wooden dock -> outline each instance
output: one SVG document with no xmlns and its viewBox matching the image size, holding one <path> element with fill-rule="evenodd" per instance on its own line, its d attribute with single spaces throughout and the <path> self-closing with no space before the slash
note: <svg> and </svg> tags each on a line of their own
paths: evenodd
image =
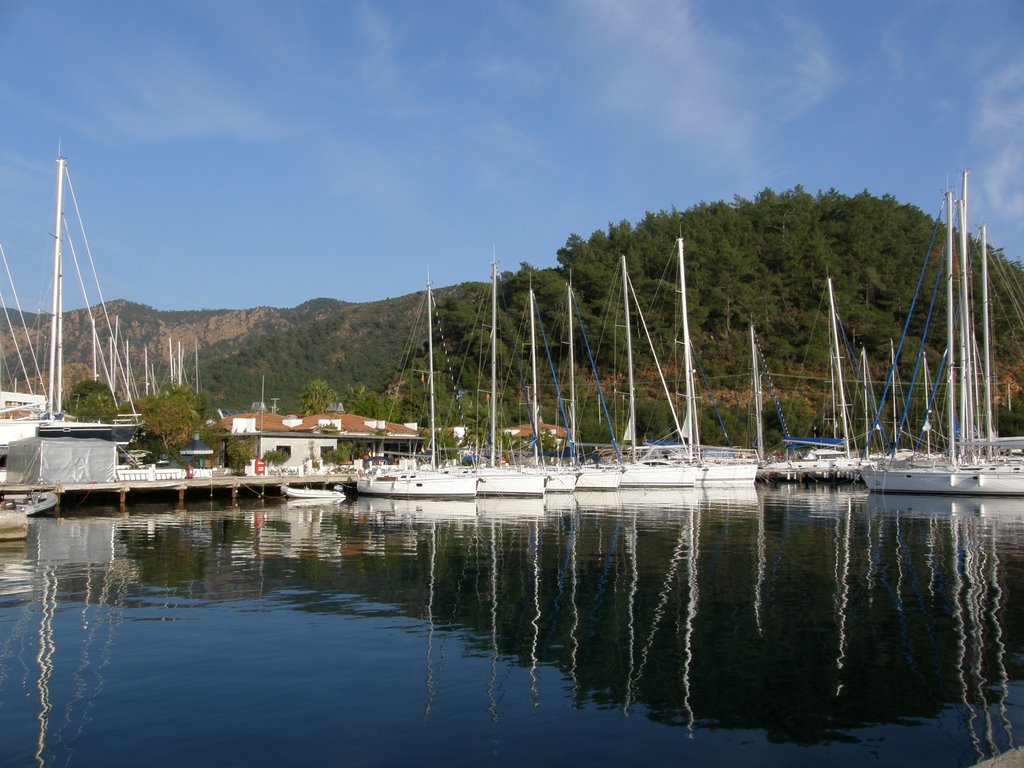
<svg viewBox="0 0 1024 768">
<path fill-rule="evenodd" d="M 134 480 L 99 483 L 72 483 L 52 485 L 38 484 L 2 484 L 0 493 L 25 493 L 35 490 L 53 491 L 58 496 L 58 508 L 63 504 L 82 506 L 90 503 L 124 505 L 131 502 L 153 502 L 173 500 L 181 504 L 190 499 L 228 498 L 233 501 L 242 498 L 282 497 L 285 485 L 316 488 L 332 487 L 338 484 L 352 489 L 356 478 L 354 472 L 328 475 L 312 475 L 218 476 L 203 478 L 163 480 Z"/>
</svg>

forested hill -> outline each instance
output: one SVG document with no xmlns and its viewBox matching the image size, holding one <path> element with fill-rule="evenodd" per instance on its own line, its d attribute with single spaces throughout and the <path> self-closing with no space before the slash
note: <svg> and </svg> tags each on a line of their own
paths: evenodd
<svg viewBox="0 0 1024 768">
<path fill-rule="evenodd" d="M 752 388 L 750 326 L 754 327 L 776 394 L 783 399 L 791 433 L 826 430 L 821 418 L 831 398 L 827 282 L 830 277 L 844 341 L 846 378 L 857 376 L 864 356 L 878 395 L 882 391 L 891 353 L 900 340 L 915 295 L 897 386 L 907 388 L 942 264 L 946 228 L 914 206 L 866 193 L 848 196 L 832 191 L 812 195 L 799 188 L 779 194 L 767 189 L 753 199 L 698 204 L 687 210 L 651 213 L 635 224 L 624 221 L 584 238 L 572 235 L 558 253 L 558 267 L 542 270 L 523 268 L 502 278 L 502 302 L 513 318 L 520 317 L 530 284 L 550 330 L 564 311 L 566 283 L 570 280 L 592 345 L 601 349 L 598 358 L 605 390 L 619 392 L 625 389 L 621 267 L 622 257 L 661 367 L 666 370 L 670 390 L 678 392 L 679 315 L 677 237 L 684 239 L 688 310 L 699 380 L 705 380 L 703 434 L 711 438 L 722 431 L 710 406 L 716 404 L 727 429 L 738 442 L 746 444 Z M 996 369 L 1012 393 L 1022 374 L 1020 295 L 1022 269 L 989 245 Z M 641 433 L 654 437 L 667 434 L 670 414 L 657 405 L 660 387 L 640 320 L 633 314 L 635 369 L 647 368 L 641 379 L 649 400 L 637 417 Z M 933 378 L 946 340 L 941 323 L 928 332 Z M 449 320 L 448 329 L 454 338 L 473 338 L 473 325 Z M 851 386 L 848 398 L 863 412 L 863 391 Z M 938 292 L 937 317 L 944 318 L 944 289 Z M 471 318 L 471 313 L 450 306 L 456 317 Z M 577 361 L 584 354 L 577 339 Z M 593 436 L 600 428 L 591 422 Z"/>
<path fill-rule="evenodd" d="M 555 368 L 564 397 L 567 384 L 566 287 L 570 280 L 583 322 L 574 324 L 577 383 L 588 430 L 600 433 L 588 345 L 616 421 L 625 385 L 621 257 L 637 301 L 631 308 L 637 385 L 648 398 L 639 415 L 645 435 L 660 434 L 671 416 L 662 404 L 649 337 L 670 389 L 678 393 L 679 312 L 677 238 L 684 238 L 688 312 L 699 371 L 731 432 L 745 430 L 751 387 L 750 325 L 754 326 L 776 393 L 788 403 L 791 431 L 811 428 L 827 397 L 829 357 L 827 278 L 832 279 L 836 307 L 850 352 L 865 356 L 874 379 L 885 378 L 892 344 L 898 343 L 916 290 L 920 287 L 906 348 L 901 356 L 908 380 L 942 259 L 944 227 L 918 208 L 864 192 L 850 197 L 832 190 L 812 195 L 799 188 L 781 193 L 765 190 L 753 199 L 700 203 L 688 209 L 652 212 L 636 223 L 623 221 L 588 236 L 569 235 L 554 268 L 536 269 L 527 264 L 500 276 L 500 401 L 505 420 L 525 420 L 523 384 L 529 385 L 527 300 L 532 285 L 538 308 L 538 386 L 544 421 L 560 421 L 550 370 Z M 126 303 L 119 307 L 121 343 L 128 339 L 137 365 L 144 345 L 159 359 L 167 357 L 168 337 L 184 345 L 188 381 L 194 381 L 192 354 L 198 340 L 199 380 L 215 405 L 242 408 L 261 398 L 278 400 L 280 410 L 297 410 L 301 391 L 312 379 L 323 379 L 344 400 L 355 391 L 391 392 L 402 397 L 388 414 L 409 419 L 423 412 L 422 391 L 409 383 L 423 379 L 425 336 L 422 293 L 362 305 L 320 299 L 293 310 L 206 310 L 193 313 L 164 313 Z M 436 291 L 436 363 L 448 382 L 439 395 L 456 420 L 471 422 L 483 410 L 489 381 L 490 286 L 477 282 Z M 1002 308 L 1014 306 L 1006 285 L 1021 286 L 1021 268 L 992 247 L 994 354 L 1010 394 L 1021 375 L 1020 317 Z M 86 365 L 91 355 L 85 331 L 69 343 L 66 357 Z M 933 330 L 928 337 L 933 346 L 943 346 L 943 330 Z M 66 326 L 86 328 L 82 317 L 66 320 Z M 707 407 L 705 435 L 717 419 Z"/>
</svg>

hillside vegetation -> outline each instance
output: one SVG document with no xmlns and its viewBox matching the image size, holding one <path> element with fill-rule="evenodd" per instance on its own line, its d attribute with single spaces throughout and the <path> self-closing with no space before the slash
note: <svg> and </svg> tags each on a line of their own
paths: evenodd
<svg viewBox="0 0 1024 768">
<path fill-rule="evenodd" d="M 791 433 L 831 432 L 827 279 L 831 276 L 837 309 L 851 356 L 865 356 L 878 395 L 919 285 L 919 295 L 900 362 L 908 382 L 942 259 L 944 227 L 918 208 L 866 193 L 848 196 L 832 190 L 812 195 L 799 188 L 781 193 L 766 189 L 752 200 L 701 203 L 686 210 L 650 213 L 637 223 L 622 221 L 585 238 L 573 234 L 558 252 L 556 267 L 538 270 L 527 264 L 499 276 L 499 402 L 503 425 L 529 421 L 525 403 L 531 396 L 529 291 L 532 286 L 537 305 L 537 395 L 545 423 L 563 423 L 552 372 L 556 372 L 563 403 L 569 395 L 567 285 L 571 282 L 581 319 L 574 322 L 575 377 L 584 441 L 607 442 L 609 434 L 587 350 L 589 346 L 613 424 L 622 435 L 626 384 L 622 256 L 636 301 L 631 307 L 640 435 L 655 438 L 671 434 L 672 418 L 655 365 L 655 354 L 674 399 L 681 390 L 679 277 L 676 240 L 683 236 L 690 328 L 702 392 L 702 433 L 706 442 L 748 445 L 752 442 L 750 325 L 754 326 L 773 389 Z M 195 384 L 197 352 L 199 384 L 215 406 L 241 409 L 262 398 L 282 411 L 298 411 L 302 390 L 314 379 L 323 379 L 343 401 L 377 392 L 389 418 L 423 421 L 426 413 L 426 333 L 423 292 L 360 305 L 319 298 L 294 309 L 205 310 L 169 313 L 126 302 L 110 302 L 107 311 L 118 322 L 119 348 L 130 348 L 134 382 L 141 387 L 141 350 L 148 347 L 155 379 L 166 378 L 168 349 L 182 351 L 184 381 Z M 467 283 L 435 291 L 435 363 L 439 414 L 447 423 L 461 422 L 480 432 L 485 429 L 490 385 L 490 284 Z M 1017 418 L 1009 409 L 1021 376 L 1020 318 L 1012 309 L 1022 278 L 1020 266 L 990 248 L 993 278 L 993 321 L 1003 432 L 1017 431 Z M 89 323 L 81 311 L 66 318 L 66 354 L 76 376 L 88 375 L 92 364 Z M 770 439 L 778 439 L 781 427 L 776 409 L 765 403 Z M 933 330 L 928 337 L 934 365 L 945 343 L 942 330 Z M 851 384 L 852 412 L 864 414 L 864 387 Z M 19 365 L 7 351 L 8 381 Z"/>
</svg>

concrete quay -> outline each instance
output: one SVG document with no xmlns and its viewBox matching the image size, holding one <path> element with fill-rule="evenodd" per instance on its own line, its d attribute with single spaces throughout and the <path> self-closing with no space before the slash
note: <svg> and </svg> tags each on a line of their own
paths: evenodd
<svg viewBox="0 0 1024 768">
<path fill-rule="evenodd" d="M 63 505 L 83 506 L 90 503 L 123 505 L 129 502 L 176 500 L 180 505 L 189 499 L 207 499 L 217 497 L 227 497 L 231 499 L 277 497 L 282 496 L 284 486 L 289 485 L 314 488 L 329 487 L 336 485 L 353 486 L 356 478 L 354 473 L 340 473 L 328 475 L 303 475 L 222 476 L 160 480 L 139 479 L 104 482 L 54 484 L 2 484 L 0 493 L 26 493 L 35 490 L 53 491 L 58 497 L 57 511 Z"/>
<path fill-rule="evenodd" d="M 1001 754 L 977 764 L 974 768 L 1024 768 L 1024 748 L 1017 748 Z"/>
</svg>

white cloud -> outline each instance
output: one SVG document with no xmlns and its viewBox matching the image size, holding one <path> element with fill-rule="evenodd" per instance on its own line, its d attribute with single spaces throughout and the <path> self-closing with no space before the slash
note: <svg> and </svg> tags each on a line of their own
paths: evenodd
<svg viewBox="0 0 1024 768">
<path fill-rule="evenodd" d="M 1019 137 L 1024 123 L 1024 62 L 1015 62 L 979 83 L 978 92 L 979 109 L 977 113 L 976 129 L 979 134 L 997 137 L 1007 135 Z"/>
<path fill-rule="evenodd" d="M 730 71 L 730 41 L 716 37 L 712 30 L 699 27 L 689 2 L 664 1 L 619 3 L 612 0 L 579 0 L 581 21 L 585 29 L 589 64 L 605 79 L 598 85 L 604 107 L 622 114 L 652 121 L 651 128 L 733 152 L 740 150 L 749 142 L 753 125 L 747 110 L 732 98 L 733 75 Z"/>
<path fill-rule="evenodd" d="M 1024 156 L 1019 145 L 1012 144 L 1005 147 L 979 169 L 981 179 L 985 209 L 999 220 L 1018 221 L 1024 218 L 1024 192 L 1019 181 L 1024 175 Z"/>
<path fill-rule="evenodd" d="M 165 49 L 151 51 L 146 58 L 113 68 L 108 65 L 85 86 L 88 104 L 97 112 L 104 130 L 151 140 L 163 140 L 217 136 L 249 141 L 275 138 L 285 131 L 285 125 L 260 104 L 247 83 L 230 82 L 181 50 Z"/>
<path fill-rule="evenodd" d="M 366 143 L 351 143 L 339 138 L 334 138 L 323 141 L 322 159 L 327 176 L 326 186 L 329 193 L 372 208 L 386 208 L 399 209 L 410 204 L 410 196 L 407 179 L 408 170 L 403 167 L 399 159 Z"/>
<path fill-rule="evenodd" d="M 374 91 L 390 92 L 397 87 L 400 81 L 396 59 L 396 33 L 389 19 L 375 8 L 364 4 L 358 10 L 356 24 L 364 49 L 360 67 L 360 74 L 364 83 Z"/>
<path fill-rule="evenodd" d="M 986 208 L 995 218 L 1018 221 L 1024 218 L 1024 189 L 1020 181 L 1024 172 L 1024 78 L 1024 63 L 1016 62 L 980 81 L 977 94 L 978 107 L 973 114 L 962 116 L 966 123 L 972 126 L 975 140 L 982 146 L 981 152 L 990 158 L 979 168 Z"/>
<path fill-rule="evenodd" d="M 779 85 L 783 86 L 781 96 L 788 105 L 786 118 L 790 118 L 819 103 L 838 85 L 839 77 L 820 28 L 803 18 L 792 15 L 781 16 L 782 26 L 788 33 L 789 40 L 780 44 L 783 49 L 792 51 L 792 59 L 786 63 L 790 66 L 780 66 Z"/>
<path fill-rule="evenodd" d="M 651 128 L 694 143 L 700 152 L 712 151 L 720 161 L 740 165 L 757 154 L 758 141 L 767 128 L 778 128 L 820 102 L 838 83 L 836 69 L 820 28 L 806 19 L 792 15 L 734 18 L 728 14 L 701 17 L 698 4 L 689 0 L 654 0 L 620 3 L 613 0 L 575 0 L 592 69 L 605 79 L 600 85 L 604 107 L 624 115 L 635 115 L 651 122 Z"/>
</svg>

